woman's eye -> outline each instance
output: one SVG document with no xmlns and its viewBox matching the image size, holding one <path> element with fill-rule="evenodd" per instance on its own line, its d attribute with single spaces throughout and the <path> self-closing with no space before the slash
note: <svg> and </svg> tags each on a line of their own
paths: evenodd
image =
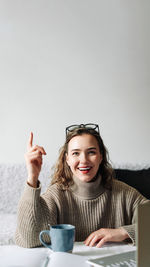
<svg viewBox="0 0 150 267">
<path fill-rule="evenodd" d="M 88 153 L 92 155 L 96 154 L 95 153 L 95 151 L 89 151 Z"/>
<path fill-rule="evenodd" d="M 73 154 L 71 155 L 78 156 L 79 154 L 79 152 L 73 152 Z"/>
</svg>

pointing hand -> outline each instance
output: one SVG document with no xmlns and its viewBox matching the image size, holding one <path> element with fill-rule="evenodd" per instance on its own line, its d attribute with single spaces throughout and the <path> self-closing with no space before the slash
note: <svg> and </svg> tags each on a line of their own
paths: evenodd
<svg viewBox="0 0 150 267">
<path fill-rule="evenodd" d="M 46 153 L 43 147 L 36 145 L 33 146 L 33 134 L 31 131 L 28 142 L 27 143 L 27 151 L 25 154 L 25 158 L 28 174 L 28 178 L 27 182 L 32 186 L 35 187 L 37 187 L 37 183 L 39 175 L 41 170 L 42 164 L 42 156 L 45 155 L 46 155 Z"/>
</svg>

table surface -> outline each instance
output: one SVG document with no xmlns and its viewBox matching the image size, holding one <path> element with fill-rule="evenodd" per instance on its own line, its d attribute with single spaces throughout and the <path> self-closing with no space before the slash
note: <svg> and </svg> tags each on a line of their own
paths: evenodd
<svg viewBox="0 0 150 267">
<path fill-rule="evenodd" d="M 0 267 L 38 267 L 42 266 L 42 262 L 45 257 L 49 254 L 52 253 L 50 249 L 42 247 L 38 248 L 31 248 L 33 249 L 24 248 L 14 245 L 10 246 L 0 246 Z M 136 247 L 128 244 L 122 243 L 109 243 L 105 244 L 102 248 L 90 247 L 84 245 L 83 242 L 75 242 L 73 250 L 73 254 L 83 256 L 86 260 L 90 258 L 104 257 L 105 256 L 121 253 L 127 251 L 137 250 L 136 249 Z"/>
</svg>

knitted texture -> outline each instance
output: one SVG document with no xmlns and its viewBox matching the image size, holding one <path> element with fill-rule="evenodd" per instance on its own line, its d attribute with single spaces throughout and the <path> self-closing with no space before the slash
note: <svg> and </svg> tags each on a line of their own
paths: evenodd
<svg viewBox="0 0 150 267">
<path fill-rule="evenodd" d="M 27 172 L 25 164 L 17 163 L 19 164 L 0 164 L 0 211 L 1 215 L 2 213 L 6 214 L 7 213 L 12 214 L 16 214 L 18 202 L 21 196 L 22 192 L 24 188 L 24 184 L 27 179 Z M 50 182 L 50 167 L 48 163 L 44 163 L 42 167 L 42 170 L 40 174 L 40 179 L 42 182 L 42 187 L 43 191 L 45 191 L 47 186 Z"/>
<path fill-rule="evenodd" d="M 14 236 L 15 235 L 16 223 L 17 217 L 16 219 L 16 214 L 1 214 L 0 212 L 0 246 L 3 245 L 11 245 L 15 243 Z"/>
<path fill-rule="evenodd" d="M 70 190 L 61 190 L 59 186 L 55 184 L 48 187 L 47 191 L 42 195 L 40 197 L 41 187 L 35 189 L 26 184 L 26 186 L 19 204 L 18 211 L 18 219 L 16 235 L 16 244 L 25 247 L 33 247 L 40 246 L 39 236 L 40 230 L 49 229 L 48 224 L 52 225 L 61 223 L 65 223 L 75 225 L 76 229 L 76 241 L 82 241 L 86 239 L 89 234 L 101 228 L 117 228 L 123 226 L 127 231 L 134 245 L 135 242 L 135 211 L 138 204 L 147 200 L 137 191 L 131 187 L 117 180 L 113 180 L 112 190 L 104 190 L 97 198 L 89 199 L 85 199 L 80 197 Z"/>
</svg>

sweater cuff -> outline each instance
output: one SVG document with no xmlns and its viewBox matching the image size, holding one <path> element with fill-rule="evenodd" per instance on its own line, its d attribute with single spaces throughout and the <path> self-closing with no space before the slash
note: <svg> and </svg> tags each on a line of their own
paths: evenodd
<svg viewBox="0 0 150 267">
<path fill-rule="evenodd" d="M 29 200 L 38 199 L 40 197 L 41 189 L 41 184 L 39 181 L 39 187 L 35 188 L 31 186 L 27 183 L 26 183 L 24 191 L 23 196 L 24 197 Z"/>
<path fill-rule="evenodd" d="M 127 232 L 129 236 L 129 237 L 131 240 L 133 245 L 136 245 L 135 234 L 135 224 L 131 224 L 133 225 L 126 225 L 121 227 L 124 228 Z M 127 242 L 129 239 L 126 239 Z"/>
</svg>

